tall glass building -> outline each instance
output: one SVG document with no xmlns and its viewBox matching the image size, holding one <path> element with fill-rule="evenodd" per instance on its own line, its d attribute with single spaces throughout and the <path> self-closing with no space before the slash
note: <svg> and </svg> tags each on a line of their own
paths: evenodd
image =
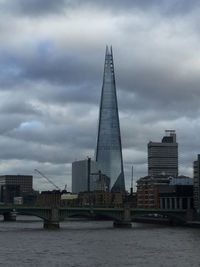
<svg viewBox="0 0 200 267">
<path fill-rule="evenodd" d="M 105 63 L 104 68 L 103 82 L 101 98 L 100 106 L 99 119 L 98 134 L 96 154 L 96 161 L 98 162 L 98 166 L 102 173 L 103 173 L 110 178 L 110 190 L 113 192 L 117 192 L 125 190 L 124 174 L 123 167 L 122 152 L 120 130 L 117 100 L 115 80 L 114 68 L 112 48 L 106 47 Z"/>
</svg>

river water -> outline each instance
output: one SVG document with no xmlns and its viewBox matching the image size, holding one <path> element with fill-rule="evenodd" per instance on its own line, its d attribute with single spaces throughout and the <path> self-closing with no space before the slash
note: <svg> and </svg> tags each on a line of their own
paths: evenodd
<svg viewBox="0 0 200 267">
<path fill-rule="evenodd" d="M 49 267 L 53 266 L 82 267 L 99 267 L 103 266 L 107 267 L 140 266 L 156 267 L 167 266 L 171 267 L 200 266 L 200 229 L 181 227 L 175 227 L 156 225 L 133 223 L 133 229 L 114 229 L 111 221 L 76 221 L 62 222 L 60 231 L 52 231 L 42 230 L 43 222 L 34 217 L 18 216 L 17 222 L 3 222 L 0 215 L 0 266 L 45 266 Z"/>
</svg>

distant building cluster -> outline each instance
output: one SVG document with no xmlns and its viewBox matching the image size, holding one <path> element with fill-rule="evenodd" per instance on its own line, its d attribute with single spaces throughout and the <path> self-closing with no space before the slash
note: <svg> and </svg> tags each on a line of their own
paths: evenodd
<svg viewBox="0 0 200 267">
<path fill-rule="evenodd" d="M 92 192 L 96 191 L 103 192 L 125 192 L 125 187 L 123 166 L 121 142 L 119 122 L 117 102 L 113 60 L 112 51 L 107 48 L 106 51 L 103 82 L 100 109 L 99 118 L 99 123 L 97 140 L 96 161 L 86 160 L 77 161 L 72 163 L 72 192 L 77 194 L 87 192 Z M 178 172 L 178 144 L 176 138 L 176 134 L 175 130 L 166 130 L 165 134 L 160 142 L 154 142 L 150 141 L 147 146 L 148 150 L 148 176 L 142 177 L 137 181 L 137 193 L 134 195 L 132 190 L 129 199 L 129 201 L 139 208 L 183 209 L 190 209 L 194 208 L 200 214 L 200 155 L 194 163 L 194 178 L 180 176 Z"/>
<path fill-rule="evenodd" d="M 180 177 L 178 174 L 178 144 L 176 141 L 176 134 L 174 130 L 166 130 L 166 135 L 163 137 L 161 142 L 148 142 L 148 176 L 140 178 L 137 182 L 137 208 L 149 208 L 172 209 L 195 209 L 197 213 L 200 213 L 200 154 L 198 157 L 193 166 L 194 172 L 194 177 L 192 178 L 181 175 Z"/>
<path fill-rule="evenodd" d="M 112 49 L 107 47 L 106 50 L 100 107 L 96 153 L 94 160 L 90 159 L 79 160 L 72 163 L 72 193 L 58 190 L 51 191 L 45 191 L 39 194 L 33 191 L 32 184 L 32 176 L 26 175 L 8 175 L 0 176 L 0 202 L 5 203 L 31 203 L 34 199 L 36 204 L 41 206 L 50 205 L 89 206 L 87 205 L 113 207 L 120 207 L 127 203 L 131 207 L 136 207 L 140 209 L 169 209 L 167 210 L 180 209 L 195 210 L 200 220 L 200 153 L 193 165 L 193 178 L 187 177 L 179 174 L 178 169 L 178 145 L 175 130 L 166 130 L 165 134 L 160 142 L 154 142 L 150 141 L 147 145 L 148 151 L 148 175 L 137 180 L 137 192 L 133 193 L 133 189 L 131 185 L 131 193 L 125 192 L 125 184 L 122 153 L 120 130 L 117 99 L 113 58 Z M 37 171 L 52 184 L 59 189 L 48 177 Z M 22 197 L 23 201 L 19 202 Z"/>
</svg>

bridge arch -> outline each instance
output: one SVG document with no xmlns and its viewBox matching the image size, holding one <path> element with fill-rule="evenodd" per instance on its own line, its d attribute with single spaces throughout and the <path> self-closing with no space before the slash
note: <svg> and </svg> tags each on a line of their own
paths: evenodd
<svg viewBox="0 0 200 267">
<path fill-rule="evenodd" d="M 167 212 L 160 212 L 160 211 L 155 214 L 157 214 L 165 216 L 170 219 L 176 219 L 178 221 L 185 223 L 186 221 L 185 217 L 183 216 L 178 215 L 178 214 Z M 131 220 L 132 220 L 143 217 L 147 216 L 153 213 L 151 212 L 147 213 L 146 211 L 145 213 L 137 214 L 131 216 Z"/>
<path fill-rule="evenodd" d="M 72 212 L 59 217 L 60 220 L 64 220 L 66 218 L 81 216 L 82 217 L 88 217 L 88 218 L 92 216 L 92 215 L 96 215 L 102 217 L 100 216 L 105 217 L 111 219 L 115 221 L 122 221 L 122 218 L 121 217 L 111 213 L 102 212 L 98 212 L 92 211 L 91 212 L 87 211 L 75 211 L 77 212 Z"/>
<path fill-rule="evenodd" d="M 29 215 L 38 217 L 44 220 L 50 221 L 50 219 L 47 215 L 46 217 L 45 215 L 38 212 L 30 211 L 17 211 L 17 210 L 15 211 L 21 215 Z"/>
</svg>

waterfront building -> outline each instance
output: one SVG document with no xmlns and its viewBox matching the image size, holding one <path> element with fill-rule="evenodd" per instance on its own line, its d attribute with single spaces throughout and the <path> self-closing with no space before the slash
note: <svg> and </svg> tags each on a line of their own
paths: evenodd
<svg viewBox="0 0 200 267">
<path fill-rule="evenodd" d="M 137 182 L 137 207 L 140 208 L 159 208 L 159 186 L 161 185 L 168 186 L 170 182 L 170 177 L 165 175 L 159 175 L 161 176 L 157 176 L 151 177 L 153 176 L 147 176 L 140 178 Z"/>
<path fill-rule="evenodd" d="M 88 159 L 83 160 L 72 162 L 72 192 L 77 194 L 78 193 L 88 191 L 92 191 L 96 189 L 96 185 L 99 177 L 98 174 L 99 171 L 97 162 L 90 160 L 92 161 L 88 161 Z M 88 183 L 88 169 L 90 172 L 90 180 L 88 185 Z M 89 163 L 89 167 L 88 165 Z"/>
<path fill-rule="evenodd" d="M 106 51 L 104 68 L 103 83 L 101 97 L 99 117 L 98 135 L 97 142 L 96 155 L 96 159 L 99 168 L 103 174 L 110 178 L 110 188 L 112 192 L 119 192 L 125 190 L 125 186 L 123 165 L 121 141 L 119 120 L 117 98 L 116 91 L 115 78 L 113 57 L 112 48 L 106 47 Z"/>
<path fill-rule="evenodd" d="M 58 190 L 53 190 L 51 191 L 42 191 L 37 197 L 37 204 L 38 206 L 49 207 L 53 207 L 51 206 L 55 207 L 57 206 L 58 208 L 61 204 L 61 195 L 62 193 Z"/>
<path fill-rule="evenodd" d="M 33 193 L 33 176 L 29 175 L 3 175 L 1 176 L 0 177 L 0 201 L 2 202 L 9 203 L 13 203 L 14 198 L 17 197 L 24 197 L 28 195 Z"/>
<path fill-rule="evenodd" d="M 80 206 L 87 206 L 91 205 L 97 207 L 102 207 L 100 206 L 107 207 L 122 207 L 123 205 L 123 200 L 124 196 L 122 192 L 112 192 L 98 191 L 94 191 L 92 192 L 85 192 L 81 193 L 78 195 L 79 203 Z"/>
<path fill-rule="evenodd" d="M 175 177 L 164 175 L 157 176 L 148 176 L 140 178 L 137 182 L 137 208 L 151 208 L 172 209 L 191 209 L 193 206 L 193 179 L 188 177 L 182 176 Z"/>
<path fill-rule="evenodd" d="M 166 130 L 166 135 L 162 138 L 162 142 L 151 142 L 151 140 L 148 144 L 148 175 L 150 176 L 163 175 L 170 175 L 174 177 L 178 177 L 178 144 L 176 141 L 176 134 L 174 130 Z"/>
<path fill-rule="evenodd" d="M 198 160 L 194 161 L 193 165 L 193 169 L 194 185 L 194 207 L 198 214 L 199 212 L 200 214 L 200 154 L 198 154 L 197 159 Z"/>
<path fill-rule="evenodd" d="M 182 184 L 177 184 L 166 186 L 159 186 L 159 207 L 162 209 L 192 209 L 193 207 L 193 185 L 189 184 L 185 184 L 181 183 Z"/>
<path fill-rule="evenodd" d="M 69 192 L 68 192 L 61 194 L 61 206 L 77 206 L 75 207 L 79 206 L 78 198 L 78 194 L 73 194 Z"/>
</svg>

